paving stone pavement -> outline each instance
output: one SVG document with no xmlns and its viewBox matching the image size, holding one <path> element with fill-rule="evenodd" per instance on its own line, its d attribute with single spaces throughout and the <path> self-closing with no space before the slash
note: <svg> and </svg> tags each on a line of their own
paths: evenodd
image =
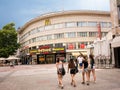
<svg viewBox="0 0 120 90">
<path fill-rule="evenodd" d="M 15 68 L 5 67 L 0 67 L 0 90 L 61 90 L 61 89 L 57 84 L 57 76 L 55 64 L 49 64 L 45 65 L 25 65 L 15 66 Z M 64 89 L 65 90 L 120 90 L 120 69 L 96 69 L 97 82 L 95 83 L 93 83 L 93 79 L 91 75 L 91 79 L 90 84 L 89 86 L 81 84 L 82 77 L 81 76 L 81 72 L 77 73 L 75 77 L 77 83 L 77 87 L 74 87 L 70 85 L 71 80 L 70 75 L 69 73 L 65 73 L 67 74 L 63 77 Z M 67 71 L 67 63 L 65 66 L 65 67 Z"/>
</svg>

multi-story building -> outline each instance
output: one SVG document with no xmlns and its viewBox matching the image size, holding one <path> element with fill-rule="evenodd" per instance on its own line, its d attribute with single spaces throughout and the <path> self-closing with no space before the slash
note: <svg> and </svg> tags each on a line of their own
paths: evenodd
<svg viewBox="0 0 120 90">
<path fill-rule="evenodd" d="M 115 67 L 120 67 L 120 0 L 110 0 L 111 13 L 112 25 L 112 38 L 113 36 L 111 44 L 112 54 L 112 60 L 114 63 Z"/>
<path fill-rule="evenodd" d="M 22 48 L 20 49 L 22 60 L 23 63 L 27 63 L 29 62 L 29 58 L 30 56 L 32 57 L 32 61 L 34 61 L 37 63 L 55 63 L 58 57 L 63 60 L 65 59 L 68 60 L 72 56 L 70 55 L 77 57 L 80 53 L 80 52 L 84 54 L 89 54 L 89 50 L 87 47 L 88 45 L 93 43 L 94 39 L 96 39 L 98 35 L 98 22 L 101 26 L 102 37 L 103 36 L 105 36 L 107 34 L 111 27 L 111 21 L 110 12 L 102 11 L 64 11 L 62 12 L 57 12 L 45 14 L 35 18 L 26 23 L 24 26 L 19 29 L 18 28 L 19 41 L 21 44 Z M 25 58 L 27 55 L 27 59 Z"/>
</svg>

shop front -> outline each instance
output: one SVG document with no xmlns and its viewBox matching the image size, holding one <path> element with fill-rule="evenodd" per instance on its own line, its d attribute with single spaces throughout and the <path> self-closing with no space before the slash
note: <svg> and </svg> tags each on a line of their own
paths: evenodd
<svg viewBox="0 0 120 90">
<path fill-rule="evenodd" d="M 65 60 L 66 56 L 65 47 L 55 47 L 45 46 L 41 46 L 40 48 L 39 46 L 37 57 L 37 63 L 40 64 L 51 64 L 56 63 L 56 59 L 59 58 L 61 59 L 59 60 Z"/>
<path fill-rule="evenodd" d="M 30 50 L 29 54 L 30 52 L 29 56 L 28 54 L 29 60 L 28 59 L 29 63 L 27 64 L 37 64 L 37 54 L 38 50 L 37 49 L 33 49 L 34 50 Z"/>
</svg>

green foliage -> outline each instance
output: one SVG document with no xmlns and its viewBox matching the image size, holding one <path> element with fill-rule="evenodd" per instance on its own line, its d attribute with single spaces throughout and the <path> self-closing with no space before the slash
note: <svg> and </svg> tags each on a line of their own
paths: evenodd
<svg viewBox="0 0 120 90">
<path fill-rule="evenodd" d="M 8 57 L 10 55 L 14 55 L 16 51 L 20 46 L 19 42 L 18 44 L 17 41 L 17 33 L 14 26 L 16 25 L 13 23 L 11 23 L 6 25 L 1 29 L 3 30 L 0 30 L 0 57 Z"/>
</svg>

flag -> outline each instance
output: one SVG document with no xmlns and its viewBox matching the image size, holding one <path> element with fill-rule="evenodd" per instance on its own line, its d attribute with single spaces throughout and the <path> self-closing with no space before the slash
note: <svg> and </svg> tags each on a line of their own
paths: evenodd
<svg viewBox="0 0 120 90">
<path fill-rule="evenodd" d="M 98 28 L 98 37 L 101 41 L 102 34 L 101 36 L 101 26 L 99 22 L 97 26 Z"/>
</svg>

